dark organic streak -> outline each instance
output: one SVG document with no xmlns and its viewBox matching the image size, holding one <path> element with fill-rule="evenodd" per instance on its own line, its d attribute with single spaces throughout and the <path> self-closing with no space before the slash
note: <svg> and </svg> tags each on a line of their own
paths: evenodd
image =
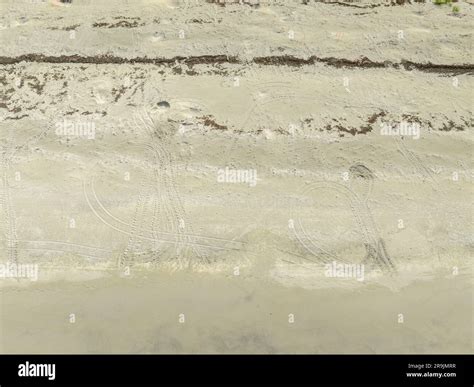
<svg viewBox="0 0 474 387">
<path fill-rule="evenodd" d="M 188 57 L 183 57 L 179 56 L 171 58 L 150 58 L 146 57 L 126 58 L 109 55 L 87 56 L 74 55 L 50 56 L 39 54 L 28 54 L 15 57 L 0 57 L 0 65 L 16 64 L 22 62 L 62 64 L 143 64 L 166 65 L 173 65 L 177 63 L 183 63 L 189 66 L 200 64 L 206 64 L 239 63 L 235 57 L 229 57 L 225 55 L 208 55 Z"/>
<path fill-rule="evenodd" d="M 48 56 L 41 54 L 27 54 L 16 57 L 0 57 L 0 65 L 9 65 L 23 62 L 38 63 L 67 64 L 148 64 L 163 66 L 174 66 L 178 64 L 184 64 L 190 67 L 197 65 L 242 64 L 247 63 L 234 56 L 220 55 L 208 55 L 184 57 L 180 56 L 169 58 L 152 58 L 146 57 L 126 58 L 109 55 L 87 56 L 74 55 L 64 56 Z M 419 63 L 403 60 L 399 63 L 388 62 L 376 62 L 364 57 L 354 60 L 342 58 L 326 57 L 321 58 L 314 56 L 305 59 L 287 55 L 281 56 L 254 57 L 252 62 L 259 65 L 300 67 L 318 63 L 337 68 L 387 68 L 402 69 L 410 71 L 414 69 L 425 72 L 445 74 L 474 74 L 474 64 L 455 64 L 451 65 L 445 64 Z"/>
<path fill-rule="evenodd" d="M 456 64 L 452 65 L 425 63 L 419 63 L 403 60 L 399 63 L 395 63 L 387 61 L 383 62 L 376 62 L 364 57 L 357 60 L 353 60 L 342 58 L 326 57 L 328 58 L 320 58 L 313 56 L 306 59 L 289 56 L 273 56 L 269 57 L 258 57 L 253 59 L 253 63 L 264 65 L 275 65 L 279 66 L 283 65 L 300 67 L 306 65 L 312 65 L 316 63 L 323 63 L 329 66 L 339 68 L 401 68 L 409 71 L 414 69 L 426 72 L 450 74 L 470 74 L 474 72 L 474 65 L 470 64 Z"/>
<path fill-rule="evenodd" d="M 407 4 L 422 3 L 426 3 L 428 0 L 391 0 L 388 2 L 383 2 L 372 4 L 358 4 L 358 2 L 353 0 L 340 1 L 336 0 L 301 0 L 301 4 L 306 5 L 313 3 L 338 6 L 359 8 L 360 9 L 367 9 L 371 8 L 382 7 L 401 6 Z M 259 2 L 252 2 L 248 0 L 206 0 L 207 3 L 213 4 L 217 5 L 221 7 L 230 6 L 249 6 L 254 8 L 258 8 L 261 6 L 269 5 L 265 1 Z M 456 0 L 452 1 L 456 3 Z"/>
</svg>

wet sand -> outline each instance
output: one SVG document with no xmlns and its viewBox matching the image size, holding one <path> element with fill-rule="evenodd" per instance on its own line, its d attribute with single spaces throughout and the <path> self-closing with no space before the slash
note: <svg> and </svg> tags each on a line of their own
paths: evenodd
<svg viewBox="0 0 474 387">
<path fill-rule="evenodd" d="M 377 284 L 367 284 L 354 289 L 306 289 L 288 287 L 244 277 L 188 273 L 160 274 L 153 273 L 136 277 L 122 278 L 115 276 L 81 282 L 67 282 L 63 281 L 34 285 L 24 288 L 7 288 L 2 293 L 2 352 L 13 353 L 369 353 L 472 353 L 472 284 L 466 276 L 450 276 L 416 281 L 395 291 Z M 70 313 L 75 313 L 75 323 L 70 322 Z M 399 313 L 403 313 L 403 323 L 399 322 Z M 180 314 L 184 314 L 184 323 L 180 322 Z"/>
</svg>

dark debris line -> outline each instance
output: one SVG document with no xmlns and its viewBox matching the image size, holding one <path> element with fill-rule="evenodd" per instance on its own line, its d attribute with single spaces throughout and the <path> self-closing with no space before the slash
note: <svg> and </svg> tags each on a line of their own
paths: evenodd
<svg viewBox="0 0 474 387">
<path fill-rule="evenodd" d="M 235 56 L 219 55 L 208 55 L 184 57 L 180 56 L 169 58 L 155 58 L 143 57 L 127 58 L 110 55 L 86 56 L 74 55 L 64 56 L 52 56 L 40 54 L 26 54 L 15 57 L 0 56 L 0 65 L 6 65 L 17 64 L 22 62 L 37 63 L 68 64 L 148 64 L 162 66 L 173 66 L 177 64 L 185 64 L 190 67 L 196 65 L 249 64 Z M 380 62 L 373 61 L 365 57 L 354 60 L 342 58 L 312 56 L 308 58 L 301 58 L 288 55 L 276 56 L 256 57 L 252 59 L 251 63 L 268 66 L 281 66 L 298 67 L 312 65 L 318 63 L 337 68 L 389 68 L 420 71 L 424 72 L 446 74 L 474 74 L 474 64 L 445 64 L 419 63 L 403 60 L 398 63 L 388 61 Z"/>
</svg>

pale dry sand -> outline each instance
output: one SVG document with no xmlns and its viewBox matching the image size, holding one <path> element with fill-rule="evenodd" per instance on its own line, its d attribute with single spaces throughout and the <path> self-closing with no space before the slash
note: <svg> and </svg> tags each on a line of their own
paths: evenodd
<svg viewBox="0 0 474 387">
<path fill-rule="evenodd" d="M 46 2 L 0 0 L 0 29 L 1 231 L 1 264 L 38 264 L 39 281 L 0 279 L 0 352 L 267 353 L 472 353 L 472 193 L 472 3 L 458 2 L 460 13 L 429 3 L 394 5 L 376 0 L 336 5 L 313 1 L 260 1 L 222 6 L 203 1 L 79 1 L 62 6 Z M 364 279 L 327 277 L 325 263 L 364 264 Z M 220 182 L 219 175 L 225 168 L 256 173 L 256 181 Z M 419 136 L 382 135 L 381 128 L 402 123 L 420 129 Z M 76 129 L 75 135 L 65 135 L 58 131 L 59 124 Z M 178 323 L 182 312 L 187 322 Z"/>
</svg>

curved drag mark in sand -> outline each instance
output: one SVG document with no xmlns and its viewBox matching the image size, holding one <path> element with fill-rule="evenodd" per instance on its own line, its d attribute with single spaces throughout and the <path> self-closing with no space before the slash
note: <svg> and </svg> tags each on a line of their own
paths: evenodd
<svg viewBox="0 0 474 387">
<path fill-rule="evenodd" d="M 305 249 L 319 260 L 325 263 L 335 259 L 342 262 L 347 260 L 337 257 L 322 247 L 320 242 L 314 240 L 314 238 L 307 233 L 300 219 L 298 217 L 296 220 L 299 227 L 300 231 L 295 227 L 292 228 L 294 235 Z M 330 188 L 335 190 L 346 197 L 350 202 L 351 209 L 359 227 L 359 232 L 366 243 L 370 243 L 370 239 L 368 231 L 363 225 L 361 221 L 362 217 L 360 213 L 355 206 L 352 205 L 352 200 L 357 200 L 357 195 L 344 185 L 338 183 L 324 182 L 315 183 L 303 191 L 303 194 L 309 195 L 311 191 L 320 188 Z M 319 252 L 315 252 L 314 248 L 320 251 Z M 313 248 L 308 245 L 309 242 L 313 247 Z"/>
<path fill-rule="evenodd" d="M 156 141 L 157 137 L 164 142 L 170 134 L 160 128 L 150 116 L 148 112 L 144 109 L 143 113 L 139 112 L 134 116 L 135 124 L 139 131 L 145 132 L 150 138 L 151 143 L 144 146 L 151 152 L 154 176 L 156 185 L 164 188 L 161 194 L 160 204 L 166 215 L 168 221 L 167 227 L 176 232 L 178 239 L 176 246 L 176 255 L 178 267 L 181 268 L 188 266 L 190 263 L 185 261 L 185 257 L 189 254 L 188 249 L 202 261 L 207 259 L 198 248 L 187 243 L 193 240 L 183 235 L 186 225 L 192 232 L 192 228 L 186 221 L 181 197 L 176 186 L 176 173 L 171 155 L 165 150 L 164 146 Z"/>
<path fill-rule="evenodd" d="M 124 235 L 133 236 L 133 234 L 126 230 L 120 228 L 110 223 L 100 215 L 96 208 L 92 205 L 91 201 L 87 192 L 87 183 L 84 179 L 83 184 L 83 190 L 84 196 L 89 207 L 94 214 L 103 224 L 116 231 Z M 240 249 L 236 248 L 219 246 L 201 243 L 193 242 L 186 242 L 193 245 L 214 249 L 221 250 L 234 250 L 239 251 Z M 136 235 L 137 239 L 142 239 L 148 241 L 155 242 L 176 243 L 176 239 L 172 240 L 161 238 L 157 239 L 141 235 Z"/>
<path fill-rule="evenodd" d="M 18 264 L 18 239 L 16 225 L 16 218 L 14 209 L 11 203 L 10 189 L 10 185 L 8 181 L 8 174 L 12 161 L 16 154 L 32 143 L 36 142 L 40 139 L 50 130 L 50 126 L 48 125 L 45 130 L 38 134 L 30 137 L 21 145 L 14 147 L 11 141 L 11 136 L 6 147 L 2 150 L 1 165 L 1 170 L 3 170 L 2 181 L 2 193 L 0 196 L 0 206 L 5 214 L 5 229 L 4 233 L 6 237 L 9 260 L 14 263 Z"/>
<path fill-rule="evenodd" d="M 394 270 L 395 267 L 387 254 L 383 240 L 380 236 L 367 203 L 368 197 L 372 189 L 372 182 L 369 180 L 367 190 L 364 196 L 360 197 L 353 189 L 340 183 L 334 182 L 319 182 L 312 184 L 302 192 L 304 195 L 308 195 L 314 190 L 321 189 L 333 189 L 344 196 L 349 201 L 349 205 L 354 218 L 357 224 L 359 233 L 363 238 L 367 253 L 366 257 L 363 259 L 363 263 L 376 264 L 381 270 Z M 327 264 L 331 259 L 343 262 L 347 262 L 347 260 L 337 257 L 322 247 L 320 241 L 314 240 L 306 231 L 300 219 L 296 219 L 296 223 L 293 228 L 294 235 L 306 250 L 320 261 Z M 314 249 L 318 249 L 317 253 Z"/>
<path fill-rule="evenodd" d="M 112 253 L 112 250 L 80 244 L 61 241 L 41 240 L 18 240 L 18 243 L 21 250 L 41 250 L 75 254 L 96 259 L 108 259 Z"/>
<path fill-rule="evenodd" d="M 5 221 L 5 229 L 4 233 L 6 237 L 8 256 L 9 261 L 18 265 L 18 247 L 16 225 L 16 216 L 11 202 L 10 187 L 8 179 L 8 174 L 10 170 L 10 159 L 7 160 L 6 151 L 3 152 L 1 163 L 1 169 L 4 171 L 1 178 L 2 192 L 0 196 L 0 205 L 4 214 L 3 218 Z"/>
<path fill-rule="evenodd" d="M 325 249 L 324 249 L 319 245 L 315 243 L 313 239 L 306 231 L 300 219 L 298 219 L 298 224 L 303 234 L 305 240 L 309 242 L 313 247 L 320 251 L 320 253 L 313 252 L 313 249 L 306 244 L 293 227 L 294 234 L 300 243 L 309 251 L 315 256 L 319 256 L 321 260 L 327 263 L 333 260 L 338 260 L 343 262 L 347 261 L 339 258 Z"/>
<path fill-rule="evenodd" d="M 178 263 L 180 267 L 186 267 L 194 264 L 192 258 L 188 258 L 186 254 L 190 254 L 197 256 L 201 263 L 211 263 L 206 252 L 201 251 L 198 247 L 204 245 L 195 243 L 196 238 L 193 229 L 192 223 L 187 219 L 183 203 L 183 199 L 176 184 L 177 174 L 175 163 L 170 153 L 165 148 L 162 142 L 166 143 L 167 139 L 174 134 L 164 131 L 153 119 L 146 110 L 141 114 L 137 114 L 135 123 L 138 128 L 144 130 L 150 136 L 151 144 L 142 144 L 152 154 L 152 163 L 156 182 L 155 189 L 162 186 L 161 196 L 160 204 L 165 211 L 168 219 L 168 228 L 174 230 L 178 237 L 177 254 Z M 215 238 L 214 241 L 223 241 L 224 239 Z M 226 242 L 233 243 L 237 242 L 226 240 Z M 156 221 L 156 211 L 153 220 Z M 191 252 L 187 251 L 190 246 Z"/>
<path fill-rule="evenodd" d="M 8 148 L 2 151 L 1 168 L 4 172 L 2 178 L 2 193 L 0 196 L 0 206 L 5 214 L 4 218 L 6 223 L 6 229 L 4 233 L 6 237 L 7 247 L 9 254 L 9 260 L 17 264 L 19 263 L 19 249 L 30 250 L 35 248 L 30 248 L 19 246 L 20 242 L 25 242 L 25 240 L 19 240 L 17 235 L 16 220 L 14 209 L 11 203 L 10 186 L 8 180 L 8 174 L 12 161 L 17 154 L 28 146 L 40 140 L 52 128 L 48 124 L 46 128 L 38 134 L 31 136 L 24 141 L 21 145 L 13 147 L 13 144 L 10 144 L 11 152 Z M 45 248 L 45 250 L 51 250 L 53 249 Z M 59 252 L 63 250 L 55 250 Z"/>
<path fill-rule="evenodd" d="M 445 185 L 441 183 L 431 169 L 425 165 L 417 154 L 408 148 L 403 140 L 397 136 L 393 137 L 399 151 L 402 155 L 415 169 L 421 175 L 422 179 L 430 185 L 434 193 L 444 202 L 450 202 L 449 193 L 445 187 Z M 469 233 L 463 232 L 459 229 L 451 229 L 448 234 L 450 239 L 455 243 L 460 243 L 460 240 L 465 240 Z M 436 208 L 433 208 L 429 214 L 440 224 L 446 224 L 448 217 L 446 212 L 441 215 L 441 216 L 446 218 L 435 217 L 436 213 Z M 439 254 L 439 250 L 432 246 L 432 254 L 434 255 Z M 459 215 L 459 212 L 453 211 L 451 216 L 455 217 Z M 464 173 L 469 174 L 463 166 Z M 455 235 L 455 239 L 451 237 Z"/>
<path fill-rule="evenodd" d="M 117 222 L 127 227 L 132 227 L 131 223 L 126 222 L 112 214 L 102 203 L 98 197 L 95 191 L 94 184 L 94 179 L 92 179 L 90 185 L 91 183 L 91 193 L 93 194 L 95 201 L 100 208 L 108 217 Z M 233 243 L 239 245 L 245 244 L 245 242 L 237 241 L 230 239 L 215 237 L 204 236 L 186 233 L 186 236 L 202 240 L 217 241 L 221 241 L 227 243 Z M 144 228 L 138 227 L 140 231 L 148 233 L 151 235 L 156 234 L 166 235 L 178 237 L 178 233 L 174 232 L 158 231 L 151 229 Z"/>
<path fill-rule="evenodd" d="M 18 246 L 16 224 L 16 218 L 14 210 L 11 202 L 10 189 L 8 179 L 8 175 L 9 167 L 6 166 L 6 162 L 2 160 L 2 169 L 4 168 L 5 172 L 3 173 L 2 180 L 2 186 L 1 205 L 5 214 L 6 229 L 8 257 L 10 262 L 18 264 Z"/>
<path fill-rule="evenodd" d="M 2 193 L 0 196 L 0 205 L 5 215 L 5 229 L 4 233 L 6 237 L 8 254 L 10 262 L 18 264 L 18 243 L 16 223 L 16 216 L 11 202 L 10 187 L 8 179 L 8 175 L 12 161 L 15 155 L 33 141 L 36 142 L 50 129 L 49 125 L 46 129 L 39 134 L 30 137 L 21 145 L 14 147 L 13 146 L 11 137 L 6 147 L 2 150 L 1 163 L 1 169 L 4 171 L 1 179 L 2 181 Z"/>
<path fill-rule="evenodd" d="M 433 183 L 438 184 L 433 174 L 423 163 L 420 159 L 413 151 L 409 150 L 401 139 L 396 135 L 394 138 L 397 144 L 398 149 L 403 156 L 405 158 L 415 167 L 424 178 L 429 179 Z"/>
</svg>

